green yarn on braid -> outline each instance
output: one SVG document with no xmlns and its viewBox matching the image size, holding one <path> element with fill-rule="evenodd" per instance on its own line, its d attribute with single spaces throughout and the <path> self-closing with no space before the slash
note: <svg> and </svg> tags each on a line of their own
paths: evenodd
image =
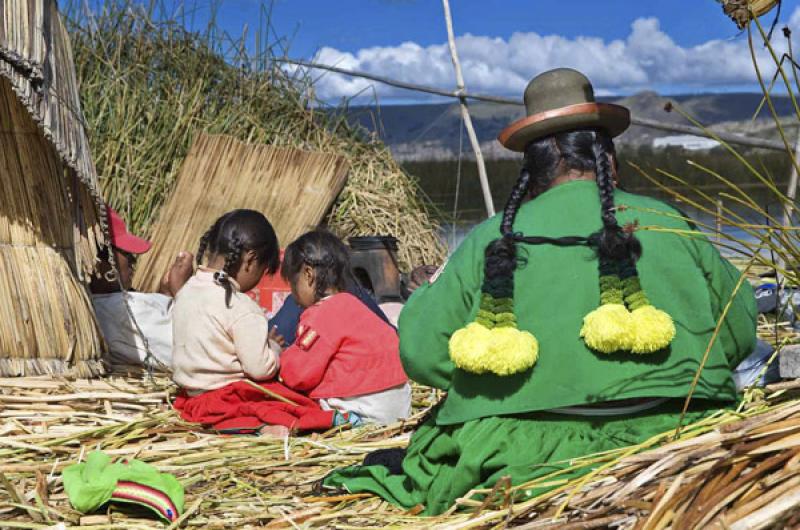
<svg viewBox="0 0 800 530">
<path fill-rule="evenodd" d="M 481 310 L 488 311 L 494 313 L 513 312 L 513 299 L 509 298 L 496 298 L 489 294 L 483 293 L 481 296 L 481 302 L 480 306 Z"/>
<path fill-rule="evenodd" d="M 475 321 L 480 324 L 490 329 L 494 326 L 494 322 L 495 316 L 493 313 L 486 311 L 480 309 L 476 316 Z"/>
<path fill-rule="evenodd" d="M 643 290 L 634 261 L 627 260 L 621 264 L 620 271 L 624 301 L 631 311 L 650 304 L 650 302 Z"/>
<path fill-rule="evenodd" d="M 499 299 L 494 299 L 494 310 L 496 313 L 509 312 L 513 312 L 514 307 L 514 303 L 513 299 L 509 298 L 503 298 Z"/>
<path fill-rule="evenodd" d="M 517 323 L 516 317 L 513 312 L 507 312 L 503 313 L 499 313 L 495 315 L 495 327 L 516 327 Z"/>
<path fill-rule="evenodd" d="M 619 276 L 616 275 L 600 276 L 600 301 L 601 305 L 606 304 L 623 304 L 623 286 Z"/>
<path fill-rule="evenodd" d="M 517 323 L 513 310 L 513 300 L 508 298 L 495 299 L 491 295 L 484 293 L 481 297 L 481 303 L 475 321 L 490 329 L 497 327 L 515 327 Z"/>
<path fill-rule="evenodd" d="M 636 276 L 623 279 L 623 290 L 625 303 L 631 311 L 650 304 L 648 299 L 641 286 L 639 278 Z"/>
<path fill-rule="evenodd" d="M 599 270 L 600 276 L 599 280 L 600 294 L 600 304 L 623 304 L 623 284 L 618 272 L 619 268 L 616 262 L 602 255 L 599 259 Z"/>
</svg>

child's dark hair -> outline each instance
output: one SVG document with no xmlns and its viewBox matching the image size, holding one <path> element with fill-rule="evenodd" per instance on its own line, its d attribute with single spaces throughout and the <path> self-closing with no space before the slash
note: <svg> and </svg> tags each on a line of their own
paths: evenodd
<svg viewBox="0 0 800 530">
<path fill-rule="evenodd" d="M 223 256 L 225 260 L 223 270 L 215 275 L 215 280 L 226 289 L 226 305 L 230 305 L 232 289 L 229 277 L 235 275 L 241 263 L 242 255 L 247 251 L 253 251 L 258 262 L 266 265 L 266 272 L 273 275 L 280 266 L 279 246 L 276 234 L 272 226 L 263 214 L 255 210 L 240 209 L 229 212 L 218 218 L 200 239 L 196 260 L 199 267 L 202 263 L 203 258 L 207 249 L 212 255 Z"/>
<path fill-rule="evenodd" d="M 349 249 L 340 239 L 328 231 L 316 230 L 304 234 L 288 246 L 285 250 L 281 273 L 282 277 L 291 284 L 301 272 L 303 265 L 307 265 L 315 271 L 315 292 L 317 299 L 323 298 L 326 292 L 333 288 L 341 292 L 347 291 L 350 286 L 354 284 L 351 267 Z"/>
<path fill-rule="evenodd" d="M 641 255 L 641 245 L 634 235 L 623 230 L 616 219 L 614 200 L 614 186 L 611 155 L 616 154 L 613 143 L 606 130 L 579 130 L 560 133 L 535 140 L 527 146 L 522 170 L 505 206 L 500 227 L 501 237 L 488 245 L 486 251 L 484 291 L 499 297 L 513 297 L 513 273 L 517 264 L 516 242 L 563 244 L 587 243 L 596 249 L 602 267 L 609 262 L 624 262 L 635 263 Z M 590 237 L 543 238 L 527 237 L 513 231 L 513 225 L 517 212 L 526 196 L 540 194 L 548 189 L 556 177 L 572 170 L 583 172 L 594 172 L 600 197 L 602 228 Z"/>
</svg>

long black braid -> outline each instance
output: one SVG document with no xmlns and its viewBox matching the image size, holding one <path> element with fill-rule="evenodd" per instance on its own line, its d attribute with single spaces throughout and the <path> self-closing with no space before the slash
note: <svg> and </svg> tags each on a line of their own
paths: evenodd
<svg viewBox="0 0 800 530">
<path fill-rule="evenodd" d="M 501 238 L 493 241 L 486 247 L 483 292 L 498 298 L 513 297 L 513 274 L 518 262 L 516 243 L 537 244 L 548 244 L 560 246 L 589 245 L 598 253 L 601 269 L 609 268 L 616 263 L 634 263 L 641 255 L 641 245 L 637 238 L 625 231 L 617 222 L 614 201 L 613 156 L 615 152 L 612 140 L 604 130 L 579 130 L 561 133 L 536 140 L 527 146 L 523 168 L 505 206 L 500 226 Z M 513 231 L 513 224 L 517 213 L 526 196 L 537 196 L 551 187 L 556 177 L 572 170 L 582 172 L 595 172 L 601 205 L 601 215 L 603 226 L 598 232 L 589 236 L 570 236 L 555 238 L 525 235 Z"/>
<path fill-rule="evenodd" d="M 239 267 L 244 247 L 239 237 L 233 235 L 228 242 L 228 250 L 225 254 L 225 259 L 222 271 L 215 274 L 215 280 L 224 287 L 226 296 L 226 306 L 230 308 L 230 304 L 233 288 L 230 277 L 235 275 Z"/>
<path fill-rule="evenodd" d="M 198 247 L 196 255 L 196 262 L 197 266 L 201 266 L 203 262 L 203 258 L 211 240 L 213 227 L 205 232 L 201 237 Z"/>
<path fill-rule="evenodd" d="M 483 291 L 496 299 L 513 297 L 513 273 L 517 265 L 517 251 L 513 231 L 513 224 L 518 210 L 528 192 L 530 181 L 530 172 L 524 167 L 517 181 L 504 208 L 500 229 L 502 237 L 491 242 L 487 247 L 485 253 L 484 282 Z"/>
<path fill-rule="evenodd" d="M 504 208 L 501 224 L 501 234 L 506 235 L 513 233 L 513 223 L 516 217 L 517 212 L 527 194 L 531 179 L 531 175 L 527 168 L 523 168 Z"/>
<path fill-rule="evenodd" d="M 639 240 L 632 234 L 626 233 L 617 221 L 614 199 L 615 187 L 613 175 L 611 155 L 613 151 L 613 144 L 606 131 L 596 131 L 593 147 L 595 162 L 595 171 L 601 206 L 601 219 L 604 227 L 590 239 L 596 243 L 598 255 L 602 263 L 610 261 L 635 263 L 641 255 L 642 249 Z"/>
<path fill-rule="evenodd" d="M 227 213 L 217 219 L 213 225 L 204 233 L 200 240 L 196 256 L 196 263 L 198 267 L 203 265 L 203 258 L 206 251 L 211 243 L 216 240 L 220 227 L 229 214 Z M 213 248 L 211 251 L 214 252 Z"/>
</svg>

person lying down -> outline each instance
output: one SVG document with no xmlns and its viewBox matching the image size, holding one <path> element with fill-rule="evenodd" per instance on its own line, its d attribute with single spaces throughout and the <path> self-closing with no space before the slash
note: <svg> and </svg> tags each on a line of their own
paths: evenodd
<svg viewBox="0 0 800 530">
<path fill-rule="evenodd" d="M 319 431 L 350 423 L 362 423 L 362 417 L 342 408 L 324 405 L 308 394 L 311 389 L 302 384 L 294 386 L 284 384 L 277 379 L 281 362 L 282 338 L 269 331 L 266 317 L 262 309 L 245 293 L 255 287 L 264 274 L 277 272 L 279 264 L 279 246 L 273 227 L 261 213 L 251 210 L 234 210 L 220 217 L 201 238 L 196 258 L 198 270 L 176 295 L 173 310 L 173 379 L 182 390 L 174 404 L 184 420 L 205 425 L 223 433 L 255 433 L 284 436 L 290 431 Z M 394 356 L 398 357 L 395 333 Z M 407 382 L 404 377 L 397 385 Z"/>
</svg>

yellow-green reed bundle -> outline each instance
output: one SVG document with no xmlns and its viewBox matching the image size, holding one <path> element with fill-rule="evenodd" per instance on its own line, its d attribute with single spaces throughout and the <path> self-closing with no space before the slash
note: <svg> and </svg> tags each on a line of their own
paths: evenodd
<svg viewBox="0 0 800 530">
<path fill-rule="evenodd" d="M 84 111 L 91 138 L 93 154 L 106 198 L 128 221 L 132 230 L 148 237 L 159 210 L 174 187 L 181 164 L 198 133 L 227 134 L 245 142 L 289 146 L 344 156 L 350 168 L 348 182 L 326 219 L 330 228 L 341 236 L 392 234 L 400 240 L 400 260 L 406 267 L 424 262 L 440 262 L 445 252 L 437 234 L 439 227 L 429 214 L 429 205 L 418 197 L 417 183 L 399 167 L 383 144 L 366 138 L 341 116 L 320 109 L 309 81 L 299 74 L 291 74 L 272 62 L 273 51 L 266 41 L 253 58 L 245 48 L 245 36 L 235 41 L 212 26 L 204 33 L 189 33 L 181 21 L 161 18 L 143 9 L 139 3 L 118 0 L 105 3 L 102 11 L 86 19 L 77 13 L 71 31 Z"/>
<path fill-rule="evenodd" d="M 81 224 L 97 226 L 93 202 L 86 189 L 63 163 L 52 145 L 44 137 L 5 79 L 0 77 L 0 219 L 0 375 L 68 374 L 86 377 L 104 372 L 101 360 L 104 348 L 85 286 L 78 278 L 79 264 L 93 264 L 96 245 L 92 231 L 78 228 Z"/>
<path fill-rule="evenodd" d="M 266 145 L 246 144 L 226 135 L 210 135 L 200 134 L 184 162 L 174 191 L 162 209 L 152 235 L 153 249 L 144 255 L 136 276 L 138 289 L 157 291 L 161 278 L 181 250 L 195 251 L 201 237 L 216 219 L 232 209 L 243 208 L 260 210 L 268 217 L 276 230 L 279 243 L 284 247 L 299 236 L 315 227 L 322 219 L 346 181 L 347 165 L 341 157 L 289 148 L 276 148 Z"/>
</svg>

